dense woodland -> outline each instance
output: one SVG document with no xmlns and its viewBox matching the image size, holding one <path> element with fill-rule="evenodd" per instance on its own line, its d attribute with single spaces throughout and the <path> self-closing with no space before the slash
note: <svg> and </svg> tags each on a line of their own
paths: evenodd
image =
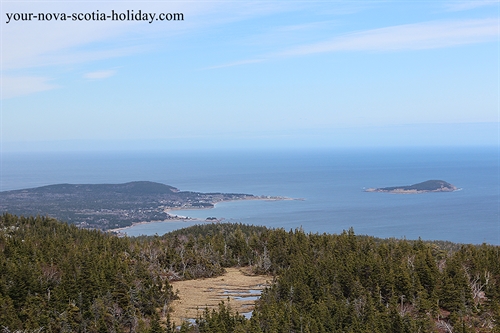
<svg viewBox="0 0 500 333">
<path fill-rule="evenodd" d="M 209 224 L 193 227 L 154 237 L 122 238 L 96 230 L 85 230 L 45 217 L 20 217 L 7 214 L 0 217 L 0 329 L 4 332 L 214 332 L 492 332 L 500 332 L 500 247 L 487 245 L 474 246 L 449 243 L 383 239 L 355 235 L 351 229 L 338 235 L 308 234 L 300 230 L 271 229 L 237 224 Z M 205 311 L 194 323 L 175 328 L 169 321 L 169 304 L 176 296 L 168 281 L 218 276 L 224 272 L 224 267 L 250 266 L 255 273 L 273 276 L 273 285 L 264 291 L 250 320 L 233 312 L 230 304 L 220 304 L 218 311 Z"/>
</svg>

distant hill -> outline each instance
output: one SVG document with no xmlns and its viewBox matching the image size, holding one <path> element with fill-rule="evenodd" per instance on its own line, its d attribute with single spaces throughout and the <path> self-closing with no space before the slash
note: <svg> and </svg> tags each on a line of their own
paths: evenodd
<svg viewBox="0 0 500 333">
<path fill-rule="evenodd" d="M 212 208 L 215 203 L 223 201 L 257 199 L 261 198 L 250 194 L 222 193 L 204 193 L 181 191 L 175 187 L 159 183 L 147 181 L 135 181 L 122 184 L 59 184 L 27 189 L 0 192 L 0 212 L 6 212 L 19 215 L 46 215 L 84 227 L 104 229 L 110 229 L 128 226 L 138 222 L 160 221 L 179 218 L 177 216 L 169 214 L 168 210 L 181 209 Z"/>
<path fill-rule="evenodd" d="M 159 183 L 147 181 L 136 181 L 120 184 L 60 184 L 50 185 L 29 189 L 17 191 L 44 194 L 42 193 L 59 194 L 77 194 L 85 191 L 87 194 L 94 193 L 102 194 L 107 192 L 118 193 L 133 195 L 156 194 L 170 194 L 180 191 L 175 187 Z M 17 192 L 15 191 L 8 191 L 11 192 Z"/>
<path fill-rule="evenodd" d="M 405 194 L 414 193 L 437 192 L 449 192 L 456 191 L 457 187 L 445 181 L 441 180 L 430 180 L 411 185 L 405 186 L 401 186 L 378 188 L 371 188 L 364 190 L 367 192 L 381 192 L 396 193 Z"/>
</svg>

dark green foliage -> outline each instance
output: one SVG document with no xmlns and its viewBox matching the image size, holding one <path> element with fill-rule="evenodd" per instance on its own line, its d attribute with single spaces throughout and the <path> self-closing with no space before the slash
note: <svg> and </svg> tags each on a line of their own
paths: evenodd
<svg viewBox="0 0 500 333">
<path fill-rule="evenodd" d="M 226 306 L 223 301 L 221 302 L 217 311 L 215 310 L 210 311 L 206 309 L 202 317 L 196 320 L 197 328 L 201 333 L 208 332 L 226 333 L 233 332 L 238 332 L 242 330 L 237 330 L 237 327 L 244 328 L 247 324 L 244 317 L 237 314 L 233 314 L 231 311 L 230 306 Z"/>
<path fill-rule="evenodd" d="M 0 221 L 0 323 L 11 329 L 36 329 L 43 327 L 48 331 L 107 332 L 312 332 L 444 332 L 453 326 L 453 332 L 497 332 L 500 318 L 500 247 L 486 245 L 476 246 L 437 242 L 413 241 L 356 236 L 352 229 L 339 235 L 306 234 L 301 230 L 289 231 L 236 224 L 209 224 L 176 231 L 160 237 L 119 238 L 96 231 L 81 230 L 46 218 L 21 218 L 5 214 Z M 232 312 L 228 304 L 221 304 L 217 311 L 205 311 L 195 324 L 184 323 L 178 330 L 171 324 L 167 306 L 173 297 L 168 280 L 211 277 L 223 274 L 224 267 L 251 266 L 255 273 L 274 275 L 274 283 L 264 291 L 250 320 Z"/>
<path fill-rule="evenodd" d="M 149 333 L 163 333 L 166 331 L 161 327 L 159 318 L 157 316 L 153 316 L 150 326 Z"/>
<path fill-rule="evenodd" d="M 288 232 L 282 229 L 271 230 L 234 224 L 201 225 L 162 236 L 164 242 L 178 245 L 184 243 L 191 256 L 219 258 L 220 266 L 251 265 L 256 272 L 276 275 L 275 283 L 265 291 L 257 305 L 251 320 L 241 321 L 227 313 L 225 307 L 216 312 L 206 313 L 198 328 L 204 332 L 218 332 L 222 320 L 229 333 L 239 329 L 248 330 L 251 322 L 256 331 L 271 332 L 438 332 L 440 325 L 450 325 L 460 332 L 489 332 L 496 326 L 495 321 L 487 319 L 496 314 L 500 281 L 500 264 L 498 247 L 488 246 L 462 246 L 446 242 L 431 242 L 399 240 L 382 240 L 364 236 L 357 236 L 350 230 L 339 235 L 306 234 L 300 230 Z M 206 252 L 208 243 L 211 250 Z M 476 298 L 472 291 L 476 288 Z M 216 322 L 220 325 L 207 325 Z"/>
<path fill-rule="evenodd" d="M 129 239 L 125 238 L 121 239 L 95 230 L 84 230 L 43 217 L 27 218 L 4 215 L 0 219 L 0 310 L 0 323 L 10 329 L 37 329 L 43 326 L 46 331 L 101 332 L 130 330 L 137 319 L 149 317 L 156 314 L 156 308 L 169 301 L 173 296 L 169 285 L 165 278 L 161 278 L 158 270 L 152 270 L 147 261 L 140 260 L 140 252 L 134 249 Z"/>
<path fill-rule="evenodd" d="M 456 190 L 455 186 L 447 182 L 440 180 L 430 180 L 411 185 L 405 186 L 387 187 L 376 189 L 382 191 L 389 191 L 400 190 L 409 191 L 413 190 L 420 191 L 451 191 Z"/>
</svg>

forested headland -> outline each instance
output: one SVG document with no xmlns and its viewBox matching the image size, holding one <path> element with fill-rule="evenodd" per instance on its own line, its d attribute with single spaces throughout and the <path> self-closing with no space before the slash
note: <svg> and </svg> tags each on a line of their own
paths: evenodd
<svg viewBox="0 0 500 333">
<path fill-rule="evenodd" d="M 205 193 L 186 191 L 181 191 L 175 187 L 160 183 L 145 181 L 135 181 L 121 184 L 56 184 L 33 188 L 0 192 L 0 213 L 7 212 L 20 215 L 46 215 L 85 228 L 106 230 L 127 227 L 136 223 L 183 219 L 190 219 L 185 217 L 180 217 L 168 211 L 179 209 L 202 209 L 213 208 L 216 203 L 224 201 L 243 200 L 282 199 L 286 198 L 236 193 Z"/>
<path fill-rule="evenodd" d="M 6 332 L 319 332 L 500 332 L 500 247 L 488 245 L 468 245 L 417 240 L 385 239 L 356 235 L 352 229 L 336 235 L 306 233 L 301 230 L 288 230 L 233 224 L 206 224 L 176 231 L 163 236 L 123 238 L 97 230 L 86 230 L 46 217 L 21 217 L 5 214 L 0 217 L 0 330 Z M 221 304 L 218 310 L 203 312 L 195 322 L 176 327 L 170 322 L 169 307 L 176 296 L 170 282 L 174 280 L 193 279 L 218 276 L 228 267 L 249 267 L 257 274 L 268 274 L 274 282 L 264 291 L 249 320 L 233 312 L 230 305 Z"/>
</svg>

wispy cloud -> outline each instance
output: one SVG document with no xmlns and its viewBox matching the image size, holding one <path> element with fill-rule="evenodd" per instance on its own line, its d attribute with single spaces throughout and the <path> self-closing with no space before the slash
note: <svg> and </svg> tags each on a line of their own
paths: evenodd
<svg viewBox="0 0 500 333">
<path fill-rule="evenodd" d="M 306 42 L 317 41 L 320 36 L 324 36 L 326 34 L 332 34 L 339 26 L 341 24 L 334 20 L 327 21 L 320 21 L 303 23 L 299 24 L 283 25 L 268 28 L 264 31 L 259 33 L 253 33 L 252 35 L 243 37 L 240 43 L 250 48 L 270 48 L 275 49 L 278 47 L 289 47 L 293 45 L 303 44 Z"/>
<path fill-rule="evenodd" d="M 246 64 L 260 61 L 296 56 L 302 56 L 323 53 L 350 51 L 392 52 L 399 51 L 432 49 L 452 47 L 462 45 L 495 41 L 499 38 L 498 19 L 479 19 L 474 20 L 434 21 L 394 26 L 355 32 L 335 37 L 325 41 L 292 47 L 282 51 L 260 56 L 254 60 L 250 59 L 237 61 L 225 65 L 213 66 L 215 68 Z"/>
<path fill-rule="evenodd" d="M 117 71 L 113 70 L 100 70 L 102 71 L 97 71 L 86 73 L 83 76 L 84 78 L 94 80 L 105 79 L 115 75 Z"/>
<path fill-rule="evenodd" d="M 87 22 L 57 21 L 53 20 L 42 22 L 13 21 L 8 24 L 3 22 L 0 31 L 2 43 L 1 57 L 2 97 L 7 98 L 53 89 L 57 86 L 48 82 L 51 81 L 41 75 L 32 75 L 33 72 L 50 71 L 52 76 L 64 67 L 65 71 L 74 64 L 82 65 L 101 60 L 128 56 L 147 52 L 160 43 L 164 43 L 165 38 L 181 31 L 189 30 L 192 24 L 188 22 L 177 24 L 145 24 L 138 22 Z M 131 2 L 108 2 L 62 1 L 49 2 L 35 1 L 26 2 L 7 2 L 1 6 L 1 14 L 4 19 L 6 13 L 63 13 L 91 13 L 97 10 L 103 13 L 109 13 L 113 10 L 123 12 L 138 4 Z M 207 10 L 208 5 L 189 2 L 177 2 L 169 4 L 168 8 L 174 12 L 182 12 L 188 15 L 197 15 Z M 158 13 L 165 9 L 165 5 L 159 2 L 145 1 L 141 3 L 141 10 Z M 111 71 L 88 73 L 84 77 L 88 79 L 103 79 L 115 74 Z"/>
<path fill-rule="evenodd" d="M 30 76 L 16 77 L 5 76 L 1 78 L 1 83 L 0 87 L 1 91 L 2 99 L 6 99 L 30 94 L 38 92 L 50 90 L 57 88 L 59 86 L 50 83 L 51 79 L 43 77 L 34 77 Z"/>
<path fill-rule="evenodd" d="M 498 0 L 474 0 L 472 1 L 458 1 L 445 4 L 445 8 L 450 11 L 462 11 L 474 9 L 481 7 L 496 5 L 498 5 Z"/>
<path fill-rule="evenodd" d="M 133 21 L 90 21 L 74 22 L 70 19 L 66 21 L 13 21 L 8 24 L 2 21 L 2 29 L 0 33 L 2 38 L 2 66 L 4 71 L 59 65 L 62 58 L 63 64 L 74 63 L 81 63 L 114 57 L 126 56 L 143 51 L 150 51 L 152 43 L 161 44 L 167 37 L 196 29 L 193 23 L 193 17 L 201 16 L 217 5 L 206 2 L 199 3 L 179 1 L 168 4 L 168 11 L 184 13 L 190 20 L 169 24 L 149 23 Z M 42 13 L 92 13 L 98 11 L 109 15 L 112 11 L 123 13 L 140 5 L 142 12 L 159 13 L 165 11 L 165 4 L 157 1 L 142 1 L 138 2 L 130 1 L 111 1 L 97 3 L 93 1 L 54 1 L 50 2 L 36 1 L 26 2 L 6 2 L 1 8 L 2 20 L 6 17 L 5 13 L 19 13 L 23 12 Z"/>
<path fill-rule="evenodd" d="M 498 19 L 485 19 L 481 20 L 447 21 L 428 22 L 395 26 L 358 32 L 345 35 L 323 42 L 301 46 L 279 53 L 278 55 L 288 56 L 340 51 L 391 51 L 414 50 L 430 49 L 450 47 L 467 44 L 494 41 L 498 38 Z"/>
</svg>

